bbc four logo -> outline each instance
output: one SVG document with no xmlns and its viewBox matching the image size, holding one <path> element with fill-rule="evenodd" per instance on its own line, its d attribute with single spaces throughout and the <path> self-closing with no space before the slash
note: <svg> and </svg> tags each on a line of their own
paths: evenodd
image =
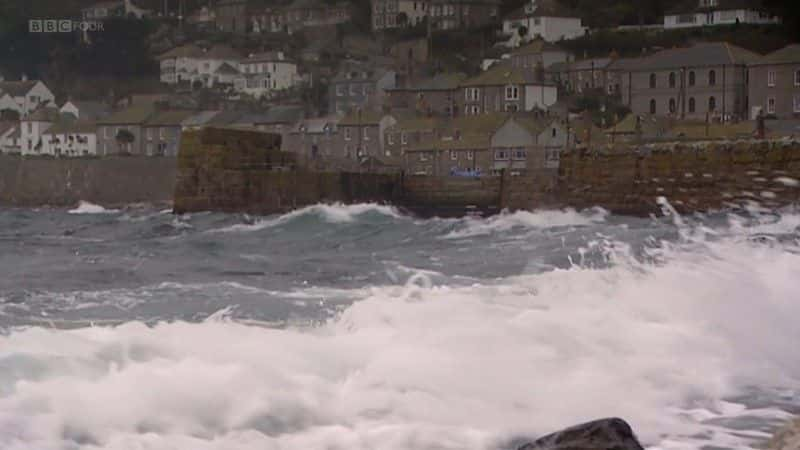
<svg viewBox="0 0 800 450">
<path fill-rule="evenodd" d="M 89 31 L 103 31 L 103 23 L 94 21 L 75 21 L 67 19 L 31 19 L 29 22 L 29 32 L 34 33 L 67 33 Z"/>
</svg>

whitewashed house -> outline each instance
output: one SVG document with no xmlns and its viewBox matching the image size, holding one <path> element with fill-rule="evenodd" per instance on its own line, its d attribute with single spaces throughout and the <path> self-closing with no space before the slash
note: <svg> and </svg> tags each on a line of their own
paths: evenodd
<svg viewBox="0 0 800 450">
<path fill-rule="evenodd" d="M 21 153 L 24 155 L 36 155 L 45 154 L 44 151 L 42 136 L 52 125 L 58 121 L 60 117 L 60 113 L 58 109 L 54 107 L 43 107 L 21 119 Z"/>
<path fill-rule="evenodd" d="M 20 141 L 20 122 L 0 122 L 0 154 L 17 154 L 21 152 Z"/>
<path fill-rule="evenodd" d="M 199 73 L 198 66 L 205 52 L 198 46 L 191 44 L 187 44 L 173 49 L 165 53 L 158 57 L 160 65 L 160 79 L 162 83 L 169 84 L 176 84 L 182 82 L 190 82 L 197 77 Z"/>
<path fill-rule="evenodd" d="M 200 81 L 204 87 L 210 88 L 217 84 L 232 84 L 238 63 L 242 57 L 240 53 L 229 46 L 223 45 L 216 45 L 197 58 L 197 75 L 191 79 L 191 82 Z"/>
<path fill-rule="evenodd" d="M 573 39 L 584 35 L 586 30 L 578 13 L 563 6 L 556 0 L 530 0 L 523 7 L 513 12 L 503 20 L 503 32 L 510 36 L 509 46 L 515 47 L 526 40 L 539 37 L 548 42 L 555 42 L 564 39 Z M 523 27 L 528 31 L 523 37 L 519 30 Z"/>
<path fill-rule="evenodd" d="M 763 8 L 759 0 L 699 0 L 695 6 L 687 8 L 677 8 L 670 11 L 664 16 L 664 29 L 670 29 L 741 24 L 779 24 L 781 19 L 766 12 Z"/>
<path fill-rule="evenodd" d="M 239 74 L 234 81 L 235 90 L 258 98 L 268 96 L 273 92 L 293 88 L 300 80 L 296 63 L 285 58 L 284 52 L 268 52 L 251 56 L 239 62 Z"/>
<path fill-rule="evenodd" d="M 71 123 L 65 121 L 54 125 L 42 134 L 42 148 L 40 154 L 61 157 L 67 157 L 90 156 L 97 155 L 97 127 L 95 123 L 91 122 L 81 122 Z"/>
<path fill-rule="evenodd" d="M 38 108 L 43 105 L 53 105 L 55 100 L 54 95 L 43 82 L 36 80 L 23 80 L 21 81 L 8 81 L 0 82 L 0 110 L 12 108 L 19 113 L 22 117 L 26 116 Z M 2 100 L 6 95 L 13 101 L 13 105 L 8 99 Z"/>
</svg>

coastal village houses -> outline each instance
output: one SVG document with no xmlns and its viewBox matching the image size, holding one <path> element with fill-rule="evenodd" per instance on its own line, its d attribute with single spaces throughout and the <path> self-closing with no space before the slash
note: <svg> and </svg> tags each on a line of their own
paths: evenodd
<svg viewBox="0 0 800 450">
<path fill-rule="evenodd" d="M 21 131 L 19 122 L 7 121 L 0 121 L 0 154 L 21 154 Z"/>
<path fill-rule="evenodd" d="M 588 91 L 596 89 L 602 90 L 608 95 L 616 95 L 618 87 L 615 83 L 611 83 L 608 70 L 614 60 L 611 58 L 594 58 L 590 59 L 555 64 L 547 69 L 549 76 L 553 78 L 568 93 L 576 93 L 581 94 Z"/>
<path fill-rule="evenodd" d="M 286 6 L 264 5 L 253 5 L 248 10 L 248 17 L 250 21 L 250 30 L 254 33 L 285 33 L 292 34 L 308 28 L 323 27 L 329 27 L 351 21 L 351 8 L 348 2 L 344 1 L 333 4 L 324 3 L 320 0 L 295 0 Z"/>
<path fill-rule="evenodd" d="M 42 136 L 43 145 L 41 154 L 49 155 L 59 157 L 69 157 L 90 156 L 97 155 L 97 143 L 96 124 L 91 122 L 84 122 L 62 121 L 55 124 L 44 132 Z"/>
<path fill-rule="evenodd" d="M 767 55 L 750 66 L 749 73 L 749 96 L 751 109 L 749 118 L 754 119 L 761 113 L 769 117 L 780 119 L 800 119 L 800 44 L 794 44 Z"/>
<path fill-rule="evenodd" d="M 664 50 L 645 57 L 615 62 L 610 67 L 613 85 L 620 84 L 619 90 L 622 101 L 635 114 L 706 120 L 707 118 L 724 121 L 748 118 L 748 66 L 758 61 L 760 56 L 744 49 L 725 43 L 701 43 L 690 47 Z"/>
<path fill-rule="evenodd" d="M 503 19 L 503 32 L 510 37 L 509 44 L 514 48 L 526 39 L 539 37 L 549 42 L 555 42 L 564 39 L 572 39 L 585 35 L 586 29 L 583 25 L 578 13 L 570 10 L 562 5 L 556 0 L 530 0 L 525 5 Z M 527 33 L 520 33 L 520 29 L 527 30 Z"/>
<path fill-rule="evenodd" d="M 366 110 L 378 110 L 383 105 L 385 92 L 396 86 L 396 75 L 394 71 L 377 68 L 361 63 L 345 63 L 342 68 L 330 81 L 328 96 L 328 107 L 330 112 L 344 114 L 360 108 Z"/>
<path fill-rule="evenodd" d="M 454 116 L 459 114 L 457 97 L 461 83 L 465 81 L 466 75 L 459 73 L 444 73 L 418 82 L 406 87 L 399 87 L 386 90 L 386 103 L 392 111 L 402 111 L 413 112 L 420 115 L 431 115 Z"/>
<path fill-rule="evenodd" d="M 764 11 L 760 0 L 698 0 L 694 6 L 686 7 L 680 6 L 669 11 L 664 17 L 664 28 L 668 29 L 740 24 L 775 24 L 780 23 L 780 19 Z"/>
<path fill-rule="evenodd" d="M 444 176 L 455 174 L 478 174 L 497 177 L 504 169 L 516 174 L 524 170 L 557 169 L 561 152 L 566 148 L 569 140 L 566 127 L 555 119 L 538 116 L 495 113 L 486 115 L 460 118 L 437 125 L 437 131 L 408 146 L 403 153 L 403 166 L 407 173 Z"/>
<path fill-rule="evenodd" d="M 430 22 L 430 27 L 435 30 L 459 30 L 480 27 L 495 22 L 497 19 L 499 0 L 371 0 L 372 14 L 372 25 L 373 31 L 407 27 L 419 25 L 426 20 Z"/>
<path fill-rule="evenodd" d="M 474 115 L 498 112 L 505 112 L 530 111 L 536 109 L 545 110 L 558 101 L 557 87 L 551 82 L 545 80 L 541 71 L 538 75 L 535 71 L 513 68 L 507 61 L 497 64 L 486 71 L 465 81 L 460 85 L 462 92 L 459 99 L 464 115 Z"/>
<path fill-rule="evenodd" d="M 291 88 L 295 86 L 301 81 L 296 63 L 286 58 L 283 52 L 276 51 L 251 55 L 247 58 L 240 61 L 239 66 L 240 75 L 235 78 L 234 87 L 236 91 L 245 93 L 258 98 L 269 96 L 272 92 Z"/>
<path fill-rule="evenodd" d="M 566 63 L 574 60 L 574 56 L 569 52 L 556 45 L 550 43 L 540 38 L 538 38 L 527 44 L 513 50 L 510 56 L 511 62 L 511 66 L 516 69 L 536 70 L 539 69 L 548 69 L 555 64 Z"/>
<path fill-rule="evenodd" d="M 318 159 L 336 160 L 345 158 L 343 147 L 339 147 L 340 140 L 337 127 L 339 119 L 335 116 L 321 118 L 303 119 L 297 122 L 285 136 L 282 145 L 283 150 L 298 155 L 300 161 L 308 162 Z"/>
<path fill-rule="evenodd" d="M 366 158 L 375 158 L 382 159 L 391 155 L 387 155 L 384 138 L 384 132 L 398 121 L 392 115 L 369 111 L 355 111 L 343 117 L 337 124 L 339 142 L 338 147 L 342 149 L 343 158 L 359 160 Z"/>
<path fill-rule="evenodd" d="M 54 105 L 55 99 L 54 95 L 43 82 L 36 80 L 23 80 L 19 81 L 6 81 L 0 82 L 0 112 L 5 111 L 15 111 L 18 115 L 22 117 L 26 116 L 43 105 Z"/>
<path fill-rule="evenodd" d="M 134 104 L 98 121 L 97 126 L 97 136 L 98 154 L 103 155 L 127 154 L 134 155 L 144 155 L 146 151 L 143 127 L 146 120 L 154 114 L 154 106 L 150 104 Z"/>
<path fill-rule="evenodd" d="M 21 153 L 24 155 L 39 155 L 44 153 L 42 136 L 53 124 L 59 121 L 60 115 L 58 108 L 51 106 L 43 106 L 20 120 L 21 132 Z"/>
</svg>

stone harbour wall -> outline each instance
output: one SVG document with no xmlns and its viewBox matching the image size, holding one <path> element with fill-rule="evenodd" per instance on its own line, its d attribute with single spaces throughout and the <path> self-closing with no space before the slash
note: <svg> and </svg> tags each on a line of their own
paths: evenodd
<svg viewBox="0 0 800 450">
<path fill-rule="evenodd" d="M 0 206 L 25 207 L 54 206 L 74 206 L 81 200 L 108 206 L 118 206 L 137 203 L 168 204 L 172 202 L 177 170 L 176 158 L 148 157 L 67 158 L 60 159 L 23 157 L 11 155 L 0 155 Z"/>
</svg>

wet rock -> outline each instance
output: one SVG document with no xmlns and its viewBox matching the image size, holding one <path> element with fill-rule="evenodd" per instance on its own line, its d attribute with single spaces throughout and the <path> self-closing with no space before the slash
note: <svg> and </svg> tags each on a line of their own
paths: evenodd
<svg viewBox="0 0 800 450">
<path fill-rule="evenodd" d="M 519 450 L 643 450 L 643 446 L 638 441 L 629 424 L 620 418 L 610 418 L 595 421 L 571 427 L 566 429 L 543 437 L 533 442 L 520 447 Z"/>
<path fill-rule="evenodd" d="M 766 449 L 773 450 L 800 450 L 800 419 L 796 419 L 779 430 L 775 434 L 768 442 L 765 447 Z"/>
</svg>

